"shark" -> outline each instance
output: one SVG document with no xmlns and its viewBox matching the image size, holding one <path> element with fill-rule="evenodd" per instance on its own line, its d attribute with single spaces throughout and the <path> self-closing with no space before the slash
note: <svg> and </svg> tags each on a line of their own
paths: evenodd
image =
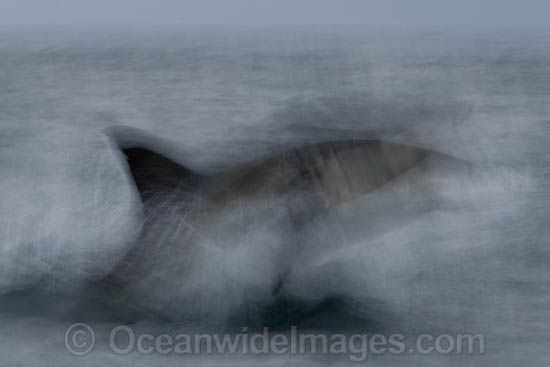
<svg viewBox="0 0 550 367">
<path fill-rule="evenodd" d="M 247 324 L 278 325 L 310 319 L 322 320 L 322 315 L 340 308 L 346 299 L 337 294 L 328 294 L 312 299 L 302 298 L 299 291 L 292 291 L 288 284 L 300 268 L 318 254 L 334 249 L 333 245 L 312 240 L 312 224 L 326 228 L 334 227 L 334 214 L 357 201 L 364 200 L 369 207 L 369 195 L 401 181 L 410 187 L 409 196 L 422 195 L 434 184 L 425 180 L 425 172 L 434 170 L 452 172 L 469 170 L 468 163 L 442 153 L 410 145 L 380 140 L 356 139 L 324 141 L 296 146 L 282 146 L 269 154 L 226 167 L 213 173 L 205 173 L 181 164 L 169 143 L 136 128 L 116 127 L 106 132 L 118 152 L 142 204 L 143 220 L 139 237 L 127 253 L 105 277 L 93 282 L 94 295 L 121 317 L 136 319 L 147 317 L 218 325 Z"/>
</svg>

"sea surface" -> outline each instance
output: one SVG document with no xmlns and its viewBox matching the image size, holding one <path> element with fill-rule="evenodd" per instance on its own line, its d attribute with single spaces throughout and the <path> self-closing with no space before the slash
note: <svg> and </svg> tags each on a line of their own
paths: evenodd
<svg viewBox="0 0 550 367">
<path fill-rule="evenodd" d="M 371 333 L 373 323 L 385 333 L 483 333 L 487 346 L 484 355 L 370 355 L 366 364 L 410 366 L 544 366 L 550 360 L 550 29 L 369 28 L 331 27 L 260 28 L 198 27 L 1 27 L 0 32 L 0 348 L 1 366 L 148 365 L 341 365 L 353 362 L 344 357 L 273 355 L 259 357 L 202 355 L 191 357 L 135 354 L 120 356 L 106 349 L 106 329 L 124 321 L 105 318 L 102 311 L 80 305 L 85 282 L 102 277 L 129 247 L 139 231 L 140 203 L 120 153 L 104 133 L 112 126 L 130 126 L 178 147 L 178 162 L 211 173 L 268 154 L 279 147 L 342 139 L 377 139 L 430 149 L 470 163 L 478 173 L 473 181 L 458 177 L 435 192 L 429 206 L 417 205 L 414 197 L 396 205 L 391 194 L 374 192 L 371 208 L 349 209 L 339 216 L 342 232 L 337 235 L 321 222 L 312 228 L 314 235 L 340 243 L 334 251 L 327 243 L 313 265 L 304 263 L 291 278 L 292 292 L 314 299 L 320 295 L 342 294 L 352 301 L 352 312 L 366 319 L 364 333 Z M 216 258 L 224 272 L 212 271 L 196 288 L 222 284 L 223 276 L 245 285 L 262 278 L 266 259 L 251 251 L 242 265 L 231 256 Z M 80 320 L 98 329 L 97 349 L 82 358 L 70 354 L 64 344 L 65 329 Z M 145 320 L 139 326 L 156 333 L 180 327 Z M 223 296 L 203 307 L 224 312 Z M 224 235 L 231 242 L 242 241 L 241 232 L 228 230 Z M 260 247 L 265 238 L 256 233 L 245 239 Z M 327 322 L 327 330 L 339 331 L 338 324 Z"/>
</svg>

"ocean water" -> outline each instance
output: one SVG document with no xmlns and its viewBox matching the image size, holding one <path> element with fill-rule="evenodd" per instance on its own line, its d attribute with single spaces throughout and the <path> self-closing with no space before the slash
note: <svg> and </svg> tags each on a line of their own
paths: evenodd
<svg viewBox="0 0 550 367">
<path fill-rule="evenodd" d="M 299 319 L 295 323 L 335 333 L 352 325 L 367 333 L 483 333 L 488 347 L 482 356 L 433 355 L 369 356 L 370 365 L 543 365 L 549 361 L 550 309 L 549 230 L 550 190 L 550 31 L 543 29 L 347 28 L 81 28 L 70 27 L 0 28 L 0 296 L 0 361 L 2 365 L 168 365 L 342 365 L 351 361 L 330 356 L 204 356 L 118 355 L 106 349 L 108 328 L 129 321 L 112 316 L 94 304 L 87 305 L 87 283 L 103 278 L 130 248 L 140 232 L 141 205 L 123 158 L 104 131 L 117 126 L 136 128 L 172 149 L 176 162 L 208 174 L 271 154 L 277 148 L 341 139 L 373 139 L 411 145 L 449 155 L 474 167 L 474 176 L 436 168 L 370 194 L 369 198 L 350 203 L 307 228 L 303 253 L 288 275 L 287 293 L 311 302 L 342 295 L 348 302 L 338 309 L 360 321 L 343 321 L 334 310 L 316 315 L 314 326 Z M 269 285 L 273 254 L 263 246 L 281 246 L 285 228 L 273 232 L 269 220 L 261 216 L 243 226 L 234 224 L 238 212 L 229 210 L 214 231 L 220 251 L 203 262 L 191 284 L 175 276 L 184 259 L 168 254 L 157 277 L 148 281 L 145 292 L 160 306 L 199 295 L 195 305 L 210 314 L 225 315 L 229 307 L 246 308 L 246 289 Z M 70 354 L 64 345 L 64 332 L 72 322 L 87 322 L 97 330 L 97 349 L 82 358 Z M 146 318 L 131 321 L 155 334 L 180 329 L 207 330 L 207 323 L 189 326 Z M 418 195 L 411 188 L 421 182 L 435 187 Z"/>
</svg>

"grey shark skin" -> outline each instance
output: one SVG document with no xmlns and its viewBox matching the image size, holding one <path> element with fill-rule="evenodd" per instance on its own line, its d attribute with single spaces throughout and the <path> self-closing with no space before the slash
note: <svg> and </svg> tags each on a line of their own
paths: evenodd
<svg viewBox="0 0 550 367">
<path fill-rule="evenodd" d="M 364 199 L 369 206 L 369 193 L 378 192 L 395 182 L 401 181 L 411 188 L 410 195 L 425 195 L 431 185 L 422 172 L 441 166 L 453 174 L 470 169 L 467 164 L 447 155 L 411 146 L 375 140 L 355 140 L 324 142 L 300 147 L 283 147 L 272 155 L 224 169 L 214 174 L 197 173 L 167 158 L 175 148 L 136 129 L 118 128 L 107 133 L 121 150 L 143 203 L 144 219 L 141 236 L 135 245 L 110 274 L 94 284 L 95 293 L 119 315 L 129 318 L 151 317 L 195 322 L 204 325 L 258 324 L 280 325 L 312 319 L 324 327 L 347 300 L 337 292 L 314 297 L 296 290 L 296 278 L 312 259 L 339 246 L 326 239 L 320 241 L 311 231 L 312 223 L 325 229 L 341 227 L 338 218 L 347 206 Z M 339 315 L 352 320 L 355 315 Z M 331 316 L 323 318 L 328 311 Z M 390 211 L 391 216 L 399 215 Z"/>
</svg>

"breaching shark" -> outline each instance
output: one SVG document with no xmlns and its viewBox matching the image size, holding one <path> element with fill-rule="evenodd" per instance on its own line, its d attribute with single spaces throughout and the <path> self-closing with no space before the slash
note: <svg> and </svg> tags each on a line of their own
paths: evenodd
<svg viewBox="0 0 550 367">
<path fill-rule="evenodd" d="M 447 155 L 423 148 L 379 140 L 346 140 L 326 141 L 300 146 L 282 147 L 270 155 L 221 169 L 218 173 L 205 174 L 175 162 L 163 141 L 135 128 L 117 127 L 106 131 L 116 149 L 120 151 L 143 205 L 144 218 L 139 239 L 108 275 L 93 284 L 97 296 L 120 314 L 133 319 L 143 315 L 180 320 L 190 320 L 201 323 L 257 322 L 261 324 L 281 324 L 308 317 L 346 301 L 336 293 L 301 299 L 300 290 L 296 291 L 296 268 L 305 269 L 311 258 L 339 246 L 318 241 L 315 228 L 330 228 L 334 223 L 331 216 L 356 201 L 363 200 L 369 207 L 369 194 L 383 190 L 401 180 L 410 189 L 408 195 L 424 196 L 435 183 L 425 179 L 426 171 L 451 172 L 470 169 L 467 163 Z"/>
</svg>

